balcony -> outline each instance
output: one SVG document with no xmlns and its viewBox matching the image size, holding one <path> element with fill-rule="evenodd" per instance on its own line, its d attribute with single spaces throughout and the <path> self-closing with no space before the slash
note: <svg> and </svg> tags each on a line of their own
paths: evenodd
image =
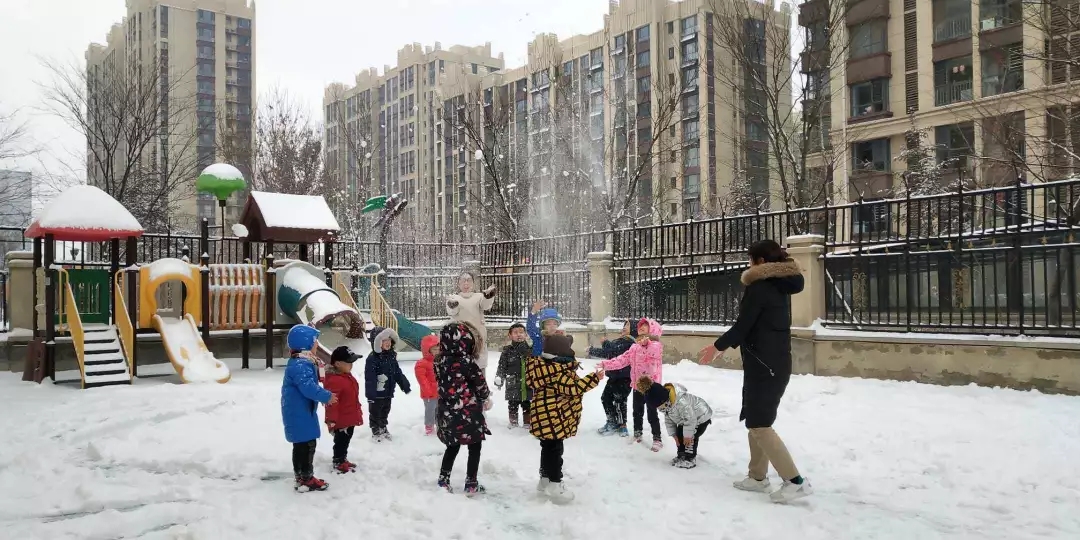
<svg viewBox="0 0 1080 540">
<path fill-rule="evenodd" d="M 980 27 L 979 25 L 980 32 L 986 32 L 1013 25 L 1022 22 L 1023 15 L 1021 2 L 1017 1 L 1013 1 L 994 5 L 988 0 L 984 4 L 980 5 L 979 11 Z"/>
<path fill-rule="evenodd" d="M 939 43 L 966 38 L 971 36 L 971 14 L 948 18 L 935 24 L 934 29 L 934 43 Z"/>
<path fill-rule="evenodd" d="M 942 106 L 965 101 L 973 100 L 972 81 L 968 80 L 948 83 L 935 87 L 934 93 L 935 97 L 935 106 Z"/>
</svg>

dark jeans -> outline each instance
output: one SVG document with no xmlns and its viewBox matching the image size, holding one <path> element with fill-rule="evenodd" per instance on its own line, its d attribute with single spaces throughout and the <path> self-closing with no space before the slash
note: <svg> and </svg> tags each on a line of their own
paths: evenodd
<svg viewBox="0 0 1080 540">
<path fill-rule="evenodd" d="M 333 463 L 336 465 L 347 461 L 348 448 L 354 433 L 354 427 L 350 427 L 339 429 L 333 432 L 333 438 L 334 442 L 333 449 Z"/>
<path fill-rule="evenodd" d="M 478 441 L 467 446 L 468 450 L 466 481 L 475 481 L 477 477 L 481 453 L 482 441 Z M 461 444 L 448 444 L 444 453 L 440 471 L 441 475 L 448 478 L 452 471 L 454 463 L 461 447 Z"/>
<path fill-rule="evenodd" d="M 686 446 L 683 443 L 683 436 L 684 438 L 683 426 L 676 426 L 675 436 L 678 442 L 677 444 L 678 454 L 684 454 L 688 457 L 693 458 L 697 456 L 700 443 L 700 438 L 712 421 L 709 420 L 697 426 L 695 432 L 692 445 Z"/>
<path fill-rule="evenodd" d="M 661 440 L 662 436 L 660 426 L 658 413 L 656 408 L 648 405 L 643 394 L 635 390 L 633 393 L 633 421 L 635 434 L 642 432 L 643 428 L 642 421 L 646 409 L 653 440 Z"/>
<path fill-rule="evenodd" d="M 625 426 L 627 422 L 627 400 L 631 392 L 631 386 L 629 378 L 621 378 L 619 379 L 609 378 L 601 395 L 601 399 L 608 421 L 614 425 L 619 426 Z"/>
<path fill-rule="evenodd" d="M 541 453 L 540 476 L 556 483 L 561 482 L 563 476 L 562 471 L 563 464 L 564 440 L 540 440 Z"/>
<path fill-rule="evenodd" d="M 509 419 L 512 423 L 518 423 L 518 408 L 520 407 L 525 424 L 529 422 L 529 410 L 530 402 L 526 399 L 521 401 L 508 401 Z"/>
<path fill-rule="evenodd" d="M 292 458 L 294 474 L 297 477 L 306 479 L 313 476 L 313 463 L 316 447 L 317 440 L 297 443 L 293 444 Z"/>
<path fill-rule="evenodd" d="M 369 425 L 374 435 L 380 435 L 387 432 L 388 420 L 392 404 L 392 398 L 380 398 L 369 402 Z"/>
</svg>

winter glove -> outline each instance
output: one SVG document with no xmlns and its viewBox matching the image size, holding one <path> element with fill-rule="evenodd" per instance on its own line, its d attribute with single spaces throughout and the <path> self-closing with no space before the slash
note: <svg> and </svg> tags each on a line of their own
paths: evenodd
<svg viewBox="0 0 1080 540">
<path fill-rule="evenodd" d="M 483 291 L 484 298 L 490 299 L 494 297 L 496 289 L 496 285 L 492 285 Z"/>
<path fill-rule="evenodd" d="M 490 410 L 492 407 L 492 401 L 492 399 L 485 400 L 483 406 L 483 410 L 486 411 Z"/>
<path fill-rule="evenodd" d="M 493 381 L 496 388 L 500 389 L 503 387 L 504 381 L 502 377 L 495 377 L 494 381 Z"/>
<path fill-rule="evenodd" d="M 450 300 L 451 301 L 447 301 L 447 306 L 452 309 L 458 307 L 459 303 L 458 301 Z"/>
</svg>

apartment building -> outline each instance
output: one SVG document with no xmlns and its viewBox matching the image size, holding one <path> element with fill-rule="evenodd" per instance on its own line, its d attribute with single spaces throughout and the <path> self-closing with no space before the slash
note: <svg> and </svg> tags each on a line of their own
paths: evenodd
<svg viewBox="0 0 1080 540">
<path fill-rule="evenodd" d="M 814 0 L 799 5 L 798 21 L 807 35 L 801 66 L 808 79 L 806 108 L 812 123 L 820 120 L 826 128 L 824 150 L 813 156 L 812 163 L 822 171 L 832 168 L 832 199 L 838 202 L 877 199 L 901 193 L 908 163 L 901 157 L 905 149 L 917 143 L 911 133 L 928 134 L 938 161 L 948 169 L 942 181 L 953 185 L 962 178 L 967 188 L 1053 180 L 1080 173 L 1075 150 L 1080 146 L 1080 70 L 1075 59 L 1080 28 L 1068 15 L 1077 13 L 1074 1 L 1071 10 L 1049 10 L 1050 3 L 1026 3 L 1016 0 L 860 0 L 845 3 L 834 0 Z M 829 47 L 838 43 L 848 44 L 843 51 Z"/>
<path fill-rule="evenodd" d="M 213 226 L 219 218 L 216 199 L 204 194 L 195 194 L 194 182 L 200 169 L 223 158 L 223 147 L 248 148 L 237 155 L 250 155 L 252 140 L 255 58 L 255 8 L 253 0 L 126 0 L 127 15 L 109 31 L 105 44 L 91 44 L 86 53 L 90 101 L 94 102 L 95 84 L 119 68 L 137 74 L 134 81 L 155 81 L 159 86 L 157 97 L 163 105 L 157 119 L 161 122 L 160 133 L 147 155 L 143 155 L 144 166 L 161 174 L 190 176 L 190 189 L 176 189 L 175 214 L 169 221 L 175 226 L 189 228 L 205 217 Z M 235 215 L 242 205 L 242 194 L 230 201 L 230 212 Z M 247 178 L 251 179 L 251 163 L 235 162 Z M 100 184 L 99 171 L 90 166 L 88 182 Z M 159 70 L 159 76 L 142 76 L 148 70 Z M 178 171 L 178 164 L 184 164 L 185 171 Z"/>
<path fill-rule="evenodd" d="M 613 218 L 603 201 L 634 199 L 620 223 L 668 222 L 705 215 L 716 210 L 736 175 L 748 174 L 765 205 L 773 193 L 774 172 L 761 125 L 765 110 L 755 110 L 749 103 L 762 103 L 746 87 L 725 85 L 717 74 L 735 63 L 714 32 L 717 24 L 738 24 L 748 32 L 747 47 L 756 47 L 765 67 L 766 24 L 788 31 L 791 12 L 787 5 L 747 11 L 764 17 L 728 22 L 713 12 L 713 0 L 625 0 L 612 3 L 599 31 L 561 40 L 554 34 L 540 34 L 528 45 L 526 65 L 502 70 L 501 61 L 488 75 L 463 61 L 452 69 L 438 70 L 440 101 L 431 102 L 430 124 L 417 127 L 432 131 L 429 153 L 415 184 L 415 223 L 423 233 L 444 240 L 499 237 L 500 232 L 479 217 L 485 205 L 498 204 L 487 177 L 491 168 L 477 159 L 481 148 L 493 153 L 509 179 L 503 183 L 508 196 L 529 197 L 532 214 L 514 217 L 529 222 L 532 234 L 551 234 L 605 228 Z M 401 53 L 398 66 L 379 75 L 373 71 L 361 73 L 351 90 L 333 84 L 326 93 L 328 154 L 335 163 L 340 134 L 334 120 L 337 106 L 353 111 L 347 100 L 401 69 Z M 484 144 L 459 121 L 463 114 L 484 130 Z M 619 193 L 633 184 L 635 193 Z"/>
</svg>

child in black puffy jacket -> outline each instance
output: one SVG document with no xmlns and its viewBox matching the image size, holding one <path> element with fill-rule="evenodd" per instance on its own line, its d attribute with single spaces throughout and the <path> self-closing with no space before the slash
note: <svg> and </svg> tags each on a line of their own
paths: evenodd
<svg viewBox="0 0 1080 540">
<path fill-rule="evenodd" d="M 630 367 L 612 371 L 607 373 L 608 381 L 605 385 L 601 398 L 607 418 L 606 424 L 597 431 L 601 436 L 608 436 L 617 434 L 622 437 L 628 437 L 629 433 L 626 426 L 627 412 L 627 401 L 632 391 L 630 376 Z M 591 347 L 588 352 L 590 357 L 608 359 L 618 357 L 627 351 L 634 343 L 637 336 L 637 329 L 635 324 L 628 320 L 624 325 L 620 336 L 613 340 L 606 340 L 601 343 L 601 347 Z"/>
<path fill-rule="evenodd" d="M 395 391 L 395 386 L 399 386 L 407 395 L 411 390 L 410 383 L 398 364 L 397 355 L 394 349 L 399 339 L 395 331 L 388 328 L 375 327 L 368 333 L 372 349 L 365 362 L 365 392 L 369 407 L 369 425 L 372 431 L 373 439 L 377 442 L 388 441 L 392 439 L 387 429 L 390 410 Z"/>
</svg>

